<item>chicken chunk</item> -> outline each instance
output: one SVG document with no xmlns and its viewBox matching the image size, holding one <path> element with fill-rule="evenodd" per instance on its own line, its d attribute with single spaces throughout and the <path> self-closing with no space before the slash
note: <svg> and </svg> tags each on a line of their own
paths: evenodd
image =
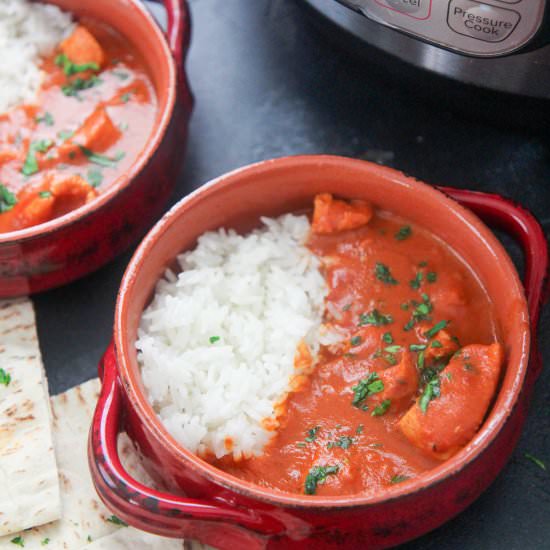
<svg viewBox="0 0 550 550">
<path fill-rule="evenodd" d="M 490 345 L 470 345 L 465 347 L 453 357 L 445 369 L 427 385 L 422 395 L 400 420 L 399 426 L 403 434 L 416 446 L 435 458 L 444 460 L 453 455 L 469 442 L 479 428 L 486 414 L 496 389 L 503 361 L 503 348 L 498 342 Z"/>
<path fill-rule="evenodd" d="M 312 227 L 313 232 L 319 234 L 329 234 L 357 228 L 367 224 L 370 220 L 373 214 L 372 206 L 368 202 L 360 200 L 354 200 L 347 202 L 340 200 L 334 199 L 331 194 L 325 193 L 316 196 L 314 202 L 314 209 Z"/>
<path fill-rule="evenodd" d="M 101 67 L 105 61 L 105 55 L 102 48 L 91 32 L 82 25 L 78 25 L 67 39 L 60 43 L 60 48 L 61 52 L 66 55 L 72 63 L 81 65 L 85 64 L 94 63 Z"/>
</svg>

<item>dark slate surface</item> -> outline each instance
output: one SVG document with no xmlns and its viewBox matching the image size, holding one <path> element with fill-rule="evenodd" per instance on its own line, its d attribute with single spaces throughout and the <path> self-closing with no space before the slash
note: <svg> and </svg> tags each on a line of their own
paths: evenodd
<svg viewBox="0 0 550 550">
<path fill-rule="evenodd" d="M 550 234 L 550 141 L 548 134 L 499 128 L 472 114 L 467 116 L 449 109 L 445 102 L 430 102 L 426 95 L 350 57 L 324 39 L 296 3 L 290 0 L 191 0 L 194 27 L 188 69 L 196 101 L 183 175 L 172 198 L 172 203 L 210 179 L 238 166 L 272 157 L 300 153 L 328 153 L 377 159 L 428 182 L 500 192 L 531 208 Z M 510 463 L 486 493 L 464 513 L 436 531 L 404 546 L 408 549 L 550 549 L 550 369 L 546 370 L 538 381 L 525 431 Z M 107 267 L 63 289 L 54 290 L 35 297 L 41 345 L 52 392 L 57 393 L 96 375 L 96 364 L 110 338 L 113 310 L 119 282 L 130 256 L 130 251 Z M 542 354 L 550 367 L 550 315 L 547 309 L 540 327 Z M 526 451 L 548 462 L 549 471 L 544 471 L 523 457 Z M 518 250 L 506 239 L 513 257 L 519 262 Z"/>
</svg>

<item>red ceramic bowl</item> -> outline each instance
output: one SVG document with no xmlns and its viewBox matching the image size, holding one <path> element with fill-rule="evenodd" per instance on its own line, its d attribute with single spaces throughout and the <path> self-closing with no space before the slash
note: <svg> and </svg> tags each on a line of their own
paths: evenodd
<svg viewBox="0 0 550 550">
<path fill-rule="evenodd" d="M 352 159 L 326 156 L 286 158 L 259 163 L 222 176 L 199 189 L 172 208 L 146 237 L 131 261 L 121 285 L 115 315 L 114 342 L 105 355 L 99 369 L 104 383 L 91 430 L 89 457 L 94 482 L 101 498 L 118 517 L 141 529 L 168 536 L 195 538 L 221 548 L 331 548 L 344 545 L 348 548 L 385 548 L 418 536 L 440 525 L 470 504 L 491 483 L 512 453 L 525 418 L 529 396 L 540 367 L 534 348 L 535 329 L 543 281 L 547 268 L 546 241 L 540 227 L 530 214 L 497 196 L 446 189 L 446 194 L 391 169 Z M 239 479 L 211 466 L 179 445 L 167 432 L 148 403 L 140 376 L 134 343 L 140 316 L 153 292 L 156 281 L 178 253 L 193 246 L 201 233 L 223 226 L 245 231 L 257 224 L 260 215 L 274 216 L 311 206 L 314 194 L 327 191 L 349 198 L 363 198 L 427 228 L 447 242 L 473 267 L 495 304 L 503 342 L 507 353 L 507 365 L 496 402 L 482 427 L 471 442 L 455 456 L 410 483 L 367 496 L 320 497 L 279 493 Z M 132 479 L 121 466 L 116 451 L 117 433 L 125 428 L 142 454 L 145 466 L 169 493 L 149 489 Z M 529 311 L 523 289 L 512 262 L 495 236 L 470 210 L 463 207 L 460 202 L 512 232 L 525 244 Z"/>
<path fill-rule="evenodd" d="M 104 22 L 116 29 L 130 41 L 142 55 L 149 69 L 158 97 L 158 111 L 154 127 L 145 146 L 130 169 L 109 186 L 97 199 L 63 216 L 43 224 L 23 230 L 0 234 L 0 298 L 37 292 L 67 283 L 96 269 L 124 250 L 142 234 L 160 215 L 174 185 L 181 165 L 181 152 L 185 145 L 188 121 L 192 108 L 192 99 L 184 72 L 183 63 L 190 36 L 190 22 L 185 0 L 164 0 L 168 17 L 168 31 L 166 37 L 139 0 L 96 0 L 89 2 L 74 0 L 49 0 L 49 2 L 80 16 L 91 16 Z"/>
</svg>

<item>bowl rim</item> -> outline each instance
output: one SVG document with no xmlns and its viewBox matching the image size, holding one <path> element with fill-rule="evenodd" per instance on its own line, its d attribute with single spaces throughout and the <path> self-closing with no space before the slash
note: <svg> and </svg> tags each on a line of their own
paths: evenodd
<svg viewBox="0 0 550 550">
<path fill-rule="evenodd" d="M 467 445 L 454 456 L 415 478 L 413 483 L 404 482 L 369 495 L 313 496 L 275 491 L 241 479 L 215 467 L 184 448 L 165 428 L 137 383 L 140 374 L 134 373 L 127 356 L 129 346 L 124 338 L 129 298 L 140 268 L 147 260 L 148 252 L 175 221 L 197 202 L 204 199 L 219 187 L 238 183 L 240 177 L 253 170 L 260 179 L 260 172 L 280 168 L 316 166 L 320 164 L 343 165 L 378 173 L 391 184 L 402 184 L 419 187 L 459 215 L 463 223 L 478 234 L 479 238 L 489 245 L 498 260 L 504 262 L 514 288 L 510 288 L 521 301 L 521 314 L 524 319 L 529 319 L 523 285 L 509 255 L 495 235 L 476 215 L 442 192 L 397 170 L 358 159 L 329 155 L 296 155 L 261 161 L 226 173 L 208 182 L 175 204 L 157 223 L 144 238 L 131 259 L 123 276 L 116 302 L 114 325 L 114 338 L 117 367 L 126 396 L 139 420 L 166 450 L 194 473 L 225 489 L 253 500 L 277 506 L 299 509 L 331 510 L 385 504 L 404 497 L 410 497 L 433 487 L 458 474 L 465 469 L 490 447 L 517 406 L 528 368 L 530 345 L 530 328 L 528 322 L 524 323 L 517 343 L 521 352 L 517 371 L 500 407 L 493 406 L 490 417 Z"/>
<path fill-rule="evenodd" d="M 10 232 L 0 233 L 0 245 L 19 243 L 41 237 L 69 227 L 87 218 L 129 187 L 148 163 L 161 144 L 173 115 L 176 103 L 177 89 L 177 67 L 165 35 L 145 5 L 137 0 L 118 1 L 127 9 L 137 10 L 148 24 L 149 31 L 159 43 L 164 53 L 163 59 L 168 65 L 168 85 L 166 89 L 167 96 L 165 108 L 158 113 L 153 126 L 153 130 L 145 144 L 127 171 L 121 174 L 100 194 L 90 202 L 58 217 L 41 224 Z M 118 33 L 125 34 L 118 28 L 114 28 Z M 50 0 L 39 0 L 49 4 Z"/>
</svg>

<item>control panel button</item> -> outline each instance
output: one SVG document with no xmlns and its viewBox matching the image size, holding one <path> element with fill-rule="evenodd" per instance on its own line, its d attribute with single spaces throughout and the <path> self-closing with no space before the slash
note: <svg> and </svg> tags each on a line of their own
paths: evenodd
<svg viewBox="0 0 550 550">
<path fill-rule="evenodd" d="M 432 0 L 375 0 L 376 3 L 381 6 L 393 11 L 398 12 L 418 20 L 424 20 L 429 18 L 431 12 Z"/>
<path fill-rule="evenodd" d="M 467 36 L 486 42 L 501 42 L 511 35 L 517 26 L 521 18 L 520 14 L 513 10 L 494 6 L 471 0 L 451 0 L 449 4 L 448 15 L 447 21 L 450 28 L 455 32 L 462 35 Z"/>
</svg>

